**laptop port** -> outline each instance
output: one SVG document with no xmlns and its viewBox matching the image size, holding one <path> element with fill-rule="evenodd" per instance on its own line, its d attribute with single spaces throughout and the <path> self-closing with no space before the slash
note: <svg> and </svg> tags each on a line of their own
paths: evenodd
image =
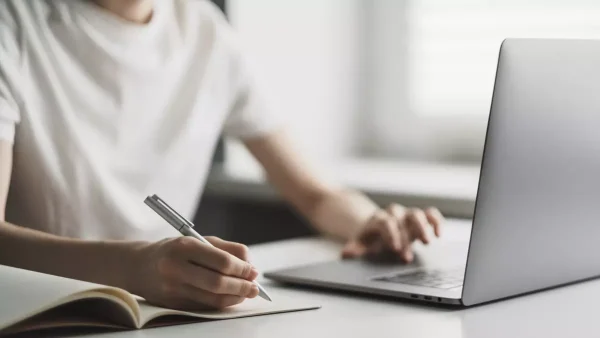
<svg viewBox="0 0 600 338">
<path fill-rule="evenodd" d="M 430 296 L 424 296 L 424 299 L 427 300 L 432 300 L 432 297 Z"/>
<path fill-rule="evenodd" d="M 411 296 L 409 297 L 418 299 L 419 298 L 418 295 L 414 294 L 409 295 Z"/>
</svg>

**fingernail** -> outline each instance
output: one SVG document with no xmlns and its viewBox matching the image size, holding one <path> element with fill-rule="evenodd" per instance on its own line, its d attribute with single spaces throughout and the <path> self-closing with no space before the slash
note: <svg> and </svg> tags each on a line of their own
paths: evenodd
<svg viewBox="0 0 600 338">
<path fill-rule="evenodd" d="M 248 298 L 253 298 L 255 297 L 259 294 L 259 290 L 257 286 L 255 285 L 253 285 L 251 289 L 247 295 Z"/>
<path fill-rule="evenodd" d="M 259 272 L 253 267 L 251 270 L 250 278 L 253 279 L 255 279 L 257 276 L 258 278 Z"/>
</svg>

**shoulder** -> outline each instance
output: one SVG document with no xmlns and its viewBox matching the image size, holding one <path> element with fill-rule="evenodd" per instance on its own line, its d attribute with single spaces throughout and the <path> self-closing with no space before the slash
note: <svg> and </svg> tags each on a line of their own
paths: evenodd
<svg viewBox="0 0 600 338">
<path fill-rule="evenodd" d="M 180 22 L 185 22 L 186 25 L 199 25 L 205 27 L 208 25 L 215 29 L 223 30 L 229 28 L 229 24 L 223 12 L 212 1 L 206 0 L 164 0 L 167 1 L 173 1 L 173 5 L 175 9 L 176 15 Z"/>
<path fill-rule="evenodd" d="M 177 8 L 184 10 L 189 14 L 199 19 L 204 19 L 209 20 L 217 24 L 226 24 L 226 18 L 223 12 L 212 1 L 208 0 L 173 0 Z"/>
<path fill-rule="evenodd" d="M 218 59 L 218 64 L 223 65 L 222 74 L 226 74 L 231 77 L 236 78 L 242 73 L 244 54 L 243 46 L 237 33 L 220 8 L 211 1 L 207 0 L 166 0 L 169 1 L 175 1 L 175 5 L 177 16 L 184 31 L 188 31 L 203 54 L 208 53 L 216 59 Z"/>
<path fill-rule="evenodd" d="M 174 0 L 177 16 L 188 24 L 205 33 L 210 32 L 218 39 L 220 43 L 224 43 L 230 47 L 236 47 L 238 43 L 236 33 L 219 7 L 209 0 Z"/>
</svg>

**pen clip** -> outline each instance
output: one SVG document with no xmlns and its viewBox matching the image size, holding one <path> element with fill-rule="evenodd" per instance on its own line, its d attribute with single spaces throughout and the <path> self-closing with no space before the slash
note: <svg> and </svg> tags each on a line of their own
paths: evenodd
<svg viewBox="0 0 600 338">
<path fill-rule="evenodd" d="M 150 197 L 154 200 L 154 201 L 160 204 L 164 207 L 176 217 L 181 220 L 184 224 L 192 228 L 194 227 L 194 224 L 181 215 L 159 197 L 155 194 Z"/>
</svg>

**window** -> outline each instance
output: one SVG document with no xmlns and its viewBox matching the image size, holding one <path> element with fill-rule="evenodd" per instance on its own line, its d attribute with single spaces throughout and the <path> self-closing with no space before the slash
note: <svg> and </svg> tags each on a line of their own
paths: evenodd
<svg viewBox="0 0 600 338">
<path fill-rule="evenodd" d="M 600 3 L 587 0 L 565 1 L 520 1 L 516 0 L 488 1 L 464 0 L 447 1 L 441 0 L 416 0 L 410 1 L 380 0 L 369 1 L 368 44 L 370 50 L 367 77 L 370 81 L 369 105 L 373 112 L 371 129 L 372 139 L 371 151 L 379 156 L 391 157 L 403 156 L 436 159 L 478 161 L 481 153 L 491 98 L 499 48 L 503 39 L 507 37 L 580 38 L 600 38 Z"/>
<path fill-rule="evenodd" d="M 292 132 L 311 156 L 321 161 L 336 161 L 340 158 L 362 157 L 443 162 L 465 162 L 477 165 L 481 156 L 500 42 L 507 37 L 555 37 L 600 38 L 600 2 L 589 0 L 487 0 L 295 0 L 228 0 L 228 10 L 232 23 L 238 30 L 278 110 L 287 117 L 293 127 Z"/>
</svg>

